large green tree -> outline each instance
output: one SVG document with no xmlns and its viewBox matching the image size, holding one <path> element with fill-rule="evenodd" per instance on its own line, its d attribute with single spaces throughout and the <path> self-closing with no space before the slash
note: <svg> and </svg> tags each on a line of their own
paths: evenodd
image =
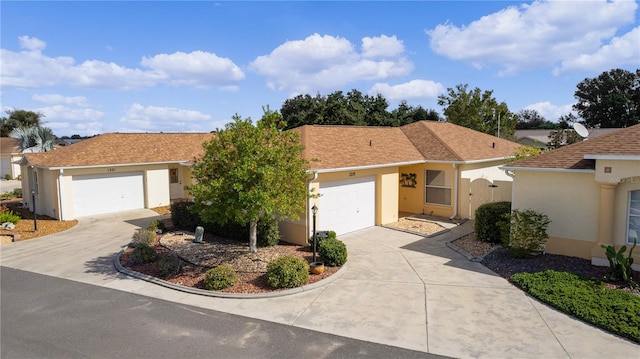
<svg viewBox="0 0 640 359">
<path fill-rule="evenodd" d="M 530 129 L 554 129 L 558 127 L 558 125 L 552 122 L 545 119 L 539 112 L 535 110 L 523 109 L 516 114 L 518 121 L 515 129 L 521 130 Z"/>
<path fill-rule="evenodd" d="M 627 127 L 640 123 L 640 69 L 636 69 L 635 73 L 621 69 L 612 69 L 601 74 L 595 78 L 587 78 L 580 82 L 574 95 L 577 100 L 573 107 L 588 127 L 617 128 Z"/>
<path fill-rule="evenodd" d="M 14 110 L 7 110 L 6 113 L 9 116 L 0 118 L 0 137 L 7 137 L 14 129 L 22 127 L 38 127 L 42 125 L 42 119 L 44 116 L 42 113 L 24 110 L 12 109 Z"/>
<path fill-rule="evenodd" d="M 249 225 L 249 246 L 251 252 L 257 252 L 257 226 L 260 220 L 265 217 L 280 219 L 297 217 L 303 209 L 307 194 L 306 182 L 308 163 L 301 155 L 303 148 L 298 134 L 290 131 L 280 131 L 274 124 L 279 123 L 278 114 L 267 109 L 262 119 L 255 126 L 250 119 L 242 119 L 237 115 L 208 142 L 203 144 L 205 154 L 197 160 L 192 169 L 193 177 L 198 182 L 189 189 L 194 198 L 194 208 L 204 221 L 222 224 L 231 222 Z"/>
<path fill-rule="evenodd" d="M 515 136 L 515 129 L 519 118 L 510 112 L 508 107 L 505 102 L 498 103 L 493 96 L 493 91 L 489 90 L 483 91 L 477 87 L 472 90 L 468 90 L 468 84 L 460 84 L 453 88 L 448 88 L 446 94 L 438 96 L 438 104 L 444 107 L 444 114 L 449 122 L 499 137 L 511 139 Z"/>
</svg>

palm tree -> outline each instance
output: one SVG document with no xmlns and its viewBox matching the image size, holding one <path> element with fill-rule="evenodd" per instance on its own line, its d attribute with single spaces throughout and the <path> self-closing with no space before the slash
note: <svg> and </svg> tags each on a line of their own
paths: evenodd
<svg viewBox="0 0 640 359">
<path fill-rule="evenodd" d="M 23 153 L 36 152 L 46 152 L 54 149 L 55 141 L 56 138 L 51 129 L 44 127 L 36 126 L 38 127 L 16 127 L 9 135 L 9 136 L 18 140 L 18 146 L 22 151 Z"/>
</svg>

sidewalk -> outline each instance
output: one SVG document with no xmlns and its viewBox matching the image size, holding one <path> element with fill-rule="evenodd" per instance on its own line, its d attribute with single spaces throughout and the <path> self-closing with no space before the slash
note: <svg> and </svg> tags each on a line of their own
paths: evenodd
<svg viewBox="0 0 640 359">
<path fill-rule="evenodd" d="M 138 213 L 125 216 L 94 219 L 90 224 L 82 220 L 75 231 L 2 247 L 1 260 L 2 265 L 75 280 L 175 302 L 393 346 L 459 358 L 569 358 L 638 357 L 639 346 L 569 317 L 534 300 L 480 264 L 472 262 L 446 246 L 446 242 L 473 231 L 473 221 L 465 222 L 436 237 L 429 238 L 381 227 L 374 227 L 342 236 L 349 250 L 349 265 L 340 277 L 323 287 L 298 294 L 274 298 L 252 299 L 212 298 L 173 290 L 118 273 L 105 264 L 128 240 L 135 227 L 153 218 L 151 213 Z M 55 251 L 55 256 L 43 255 L 42 247 Z M 65 270 L 56 270 L 55 263 L 44 264 L 47 260 L 58 263 Z M 82 247 L 88 242 L 94 253 Z M 103 234 L 103 238 L 93 238 L 97 231 Z M 85 235 L 93 228 L 92 236 Z"/>
</svg>

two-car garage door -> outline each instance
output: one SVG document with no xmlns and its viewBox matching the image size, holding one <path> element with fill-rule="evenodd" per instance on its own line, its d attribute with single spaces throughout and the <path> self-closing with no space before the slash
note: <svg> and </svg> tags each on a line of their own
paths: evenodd
<svg viewBox="0 0 640 359">
<path fill-rule="evenodd" d="M 334 230 L 338 235 L 373 226 L 375 225 L 375 177 L 364 177 L 355 179 L 326 182 L 320 184 L 319 212 L 318 213 L 320 230 Z"/>
<path fill-rule="evenodd" d="M 130 173 L 105 174 L 73 176 L 73 199 L 75 216 L 78 217 L 144 208 L 144 195 L 143 176 L 142 172 L 134 172 Z"/>
</svg>

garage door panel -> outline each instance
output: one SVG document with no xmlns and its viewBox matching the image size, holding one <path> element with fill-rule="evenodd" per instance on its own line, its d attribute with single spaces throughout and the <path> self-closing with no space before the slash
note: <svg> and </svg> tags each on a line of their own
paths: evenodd
<svg viewBox="0 0 640 359">
<path fill-rule="evenodd" d="M 333 230 L 338 234 L 342 234 L 365 228 L 370 227 L 375 225 L 375 178 L 371 177 L 358 179 L 328 182 L 320 184 L 320 227 L 324 230 Z"/>
<path fill-rule="evenodd" d="M 142 173 L 105 174 L 94 175 L 74 176 L 73 183 L 74 213 L 76 217 L 116 212 L 121 211 L 144 208 L 144 195 L 143 178 Z"/>
</svg>

